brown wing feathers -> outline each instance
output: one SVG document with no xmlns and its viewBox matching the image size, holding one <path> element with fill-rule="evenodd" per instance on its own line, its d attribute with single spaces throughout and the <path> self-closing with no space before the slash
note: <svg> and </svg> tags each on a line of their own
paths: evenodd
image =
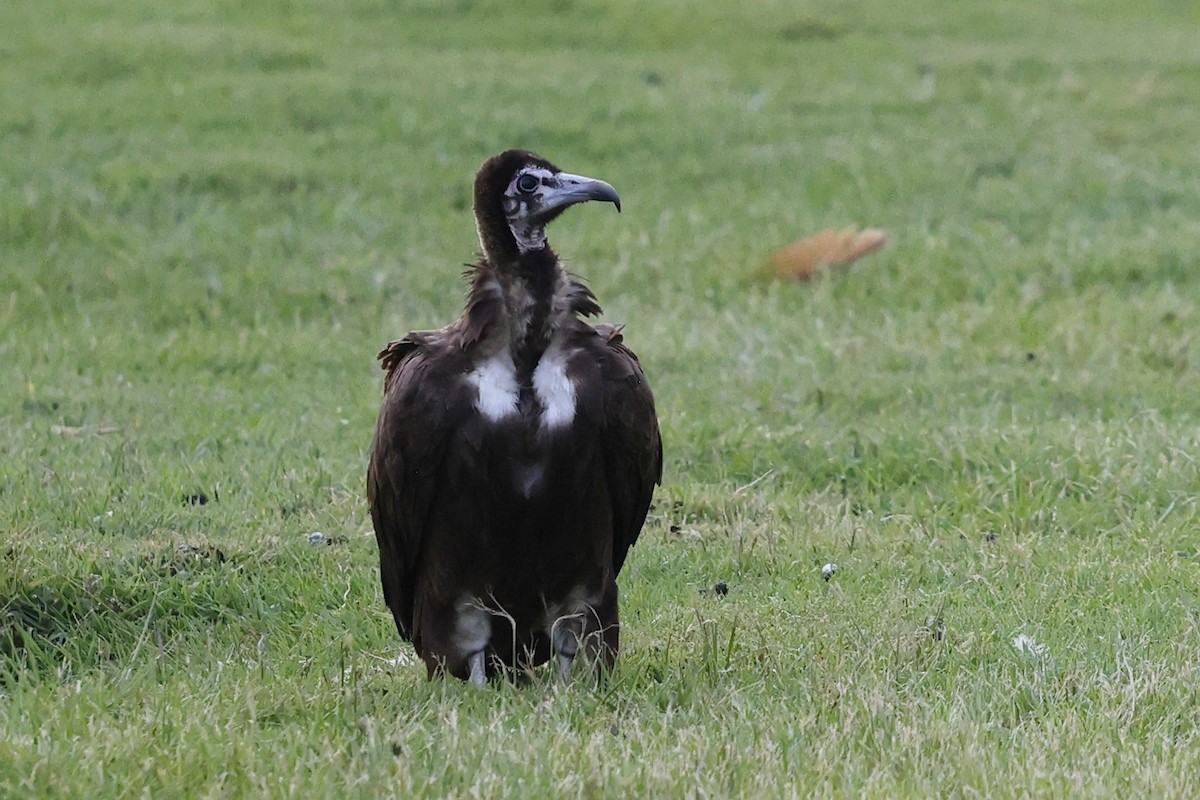
<svg viewBox="0 0 1200 800">
<path fill-rule="evenodd" d="M 614 573 L 619 573 L 629 548 L 634 544 L 644 523 L 654 488 L 662 480 L 662 448 L 653 399 L 636 355 L 621 343 L 620 326 L 597 326 L 597 332 L 606 339 L 609 350 L 608 367 L 605 372 L 605 454 L 609 485 L 614 507 L 613 556 Z"/>
</svg>

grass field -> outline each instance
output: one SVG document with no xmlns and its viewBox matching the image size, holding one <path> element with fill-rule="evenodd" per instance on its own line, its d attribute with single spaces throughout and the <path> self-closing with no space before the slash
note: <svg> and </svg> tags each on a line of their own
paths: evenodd
<svg viewBox="0 0 1200 800">
<path fill-rule="evenodd" d="M 1199 5 L 1171 0 L 972 3 L 808 0 L 793 2 L 259 0 L 255 2 L 15 1 L 0 6 L 0 637 L 0 797 L 1194 797 L 1200 795 L 1200 266 Z M 657 393 L 667 470 L 654 512 L 621 577 L 624 652 L 610 686 L 471 687 L 426 679 L 418 665 L 387 663 L 402 649 L 381 597 L 362 477 L 382 380 L 372 357 L 388 338 L 450 320 L 461 306 L 460 266 L 475 255 L 469 180 L 486 155 L 519 145 L 619 188 L 625 213 L 586 207 L 567 214 L 550 235 L 639 353 Z M 886 227 L 891 245 L 841 277 L 793 287 L 752 277 L 768 250 L 809 232 L 852 224 Z"/>
</svg>

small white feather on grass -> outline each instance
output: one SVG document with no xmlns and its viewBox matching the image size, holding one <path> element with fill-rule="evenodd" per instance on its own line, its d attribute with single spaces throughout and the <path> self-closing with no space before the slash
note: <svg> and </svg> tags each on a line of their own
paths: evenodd
<svg viewBox="0 0 1200 800">
<path fill-rule="evenodd" d="M 1012 642 L 1014 648 L 1020 653 L 1036 657 L 1043 657 L 1048 651 L 1047 645 L 1040 643 L 1033 637 L 1024 633 L 1015 636 Z"/>
</svg>

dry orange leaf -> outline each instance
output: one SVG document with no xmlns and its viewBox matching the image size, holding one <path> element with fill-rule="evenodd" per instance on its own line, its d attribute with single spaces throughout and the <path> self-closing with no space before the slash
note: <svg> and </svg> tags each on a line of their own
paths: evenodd
<svg viewBox="0 0 1200 800">
<path fill-rule="evenodd" d="M 883 247 L 887 240 L 887 232 L 871 227 L 858 232 L 853 226 L 840 230 L 830 228 L 791 243 L 770 253 L 765 266 L 768 271 L 782 278 L 802 280 L 810 279 L 822 268 L 828 266 L 834 267 L 847 266 L 856 260 Z"/>
</svg>

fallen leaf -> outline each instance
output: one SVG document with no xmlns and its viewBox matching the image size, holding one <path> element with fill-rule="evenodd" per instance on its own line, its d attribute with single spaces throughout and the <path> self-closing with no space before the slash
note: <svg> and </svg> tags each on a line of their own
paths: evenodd
<svg viewBox="0 0 1200 800">
<path fill-rule="evenodd" d="M 852 226 L 841 230 L 830 228 L 811 236 L 800 239 L 774 251 L 769 255 L 765 265 L 767 271 L 783 279 L 808 280 L 824 267 L 845 267 L 862 257 L 883 247 L 887 241 L 887 233 L 881 229 L 869 228 L 857 232 Z"/>
</svg>

